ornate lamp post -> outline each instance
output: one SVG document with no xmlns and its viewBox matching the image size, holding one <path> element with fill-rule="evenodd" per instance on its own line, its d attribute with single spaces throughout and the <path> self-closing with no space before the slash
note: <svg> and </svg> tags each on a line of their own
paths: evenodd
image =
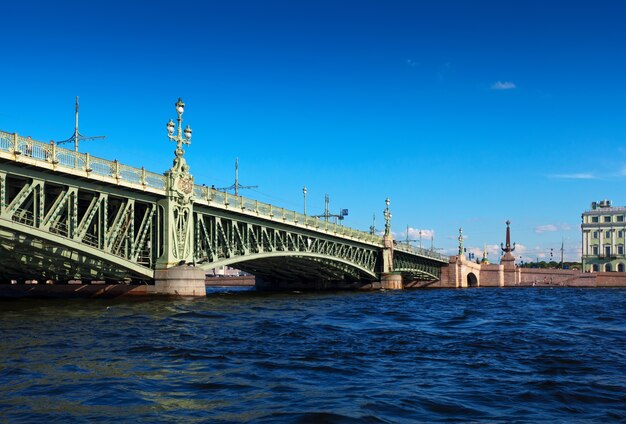
<svg viewBox="0 0 626 424">
<path fill-rule="evenodd" d="M 389 209 L 390 204 L 390 200 L 387 196 L 385 203 L 386 203 L 386 207 L 383 214 L 384 214 L 385 224 L 385 231 L 384 236 L 389 236 L 391 232 L 391 221 L 392 215 Z"/>
<path fill-rule="evenodd" d="M 194 192 L 194 180 L 184 158 L 183 144 L 190 145 L 192 131 L 190 127 L 182 128 L 182 116 L 184 112 L 185 105 L 180 98 L 175 104 L 177 115 L 177 127 L 171 119 L 166 125 L 168 138 L 176 143 L 175 157 L 173 161 L 173 165 L 165 174 L 167 183 L 166 188 L 167 196 L 156 202 L 163 209 L 162 231 L 162 253 L 157 262 L 155 272 L 155 293 L 171 295 L 194 296 L 206 296 L 205 279 L 205 271 L 198 267 L 184 265 L 195 264 L 196 256 L 194 240 L 194 218 L 193 214 Z"/>
<path fill-rule="evenodd" d="M 176 132 L 175 124 L 172 119 L 166 125 L 169 139 L 177 143 L 177 147 L 175 151 L 176 158 L 182 158 L 184 154 L 183 144 L 190 145 L 191 143 L 192 131 L 188 124 L 183 132 L 182 125 L 182 117 L 185 105 L 183 101 L 179 98 L 175 105 L 178 116 L 177 120 L 178 124 Z M 177 162 L 176 159 L 174 163 L 176 166 Z M 184 132 L 184 138 L 182 137 Z"/>
<path fill-rule="evenodd" d="M 463 254 L 463 243 L 464 239 L 462 233 L 462 227 L 460 227 L 459 230 L 459 235 L 458 239 L 459 243 L 459 250 L 458 255 L 460 258 Z"/>
<path fill-rule="evenodd" d="M 165 174 L 167 181 L 167 197 L 159 201 L 165 212 L 164 217 L 164 224 L 163 255 L 158 259 L 159 268 L 168 268 L 177 264 L 190 263 L 194 261 L 193 238 L 193 196 L 194 180 L 189 171 L 189 167 L 185 162 L 183 145 L 191 145 L 192 129 L 188 126 L 183 130 L 182 124 L 185 105 L 183 101 L 179 98 L 175 105 L 177 116 L 177 125 L 171 118 L 166 125 L 168 138 L 176 143 L 175 156 L 172 167 Z"/>
<path fill-rule="evenodd" d="M 303 212 L 306 217 L 307 212 L 306 211 L 306 202 L 307 188 L 305 185 L 302 190 L 303 194 L 304 205 Z"/>
</svg>

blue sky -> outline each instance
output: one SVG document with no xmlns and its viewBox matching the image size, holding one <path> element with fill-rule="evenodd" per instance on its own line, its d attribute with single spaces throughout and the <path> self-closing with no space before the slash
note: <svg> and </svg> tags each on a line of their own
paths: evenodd
<svg viewBox="0 0 626 424">
<path fill-rule="evenodd" d="M 423 230 L 424 246 L 433 232 L 436 246 L 452 251 L 461 225 L 469 247 L 482 250 L 483 242 L 494 247 L 504 240 L 504 221 L 512 220 L 512 236 L 524 261 L 542 257 L 565 241 L 566 260 L 577 257 L 580 244 L 580 215 L 592 201 L 608 198 L 618 205 L 626 205 L 626 118 L 626 4 L 618 1 L 569 2 L 555 1 L 241 1 L 13 2 L 2 6 L 3 65 L 0 69 L 4 102 L 0 106 L 0 129 L 45 141 L 66 139 L 73 133 L 73 97 L 81 96 L 80 130 L 84 135 L 107 135 L 106 140 L 83 143 L 81 151 L 159 172 L 170 167 L 174 146 L 166 138 L 165 122 L 175 116 L 173 104 L 179 96 L 187 103 L 185 121 L 195 133 L 186 155 L 197 182 L 226 187 L 234 182 L 234 159 L 239 156 L 241 184 L 260 186 L 245 195 L 296 210 L 302 210 L 302 186 L 308 187 L 307 211 L 321 213 L 328 192 L 333 210 L 350 209 L 346 225 L 367 230 L 375 213 L 379 229 L 386 196 L 392 198 L 393 230 L 403 240 L 408 224 L 414 239 Z"/>
</svg>

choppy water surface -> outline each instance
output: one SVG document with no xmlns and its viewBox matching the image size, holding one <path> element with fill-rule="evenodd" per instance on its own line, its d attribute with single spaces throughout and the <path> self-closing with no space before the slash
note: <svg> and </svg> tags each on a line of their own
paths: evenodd
<svg viewBox="0 0 626 424">
<path fill-rule="evenodd" d="M 167 422 L 413 422 L 459 420 L 500 422 L 573 421 L 626 421 L 626 290 L 527 288 L 521 289 L 428 290 L 397 292 L 346 293 L 300 293 L 264 294 L 246 291 L 210 291 L 208 298 L 190 301 L 28 300 L 0 302 L 0 421 Z"/>
</svg>

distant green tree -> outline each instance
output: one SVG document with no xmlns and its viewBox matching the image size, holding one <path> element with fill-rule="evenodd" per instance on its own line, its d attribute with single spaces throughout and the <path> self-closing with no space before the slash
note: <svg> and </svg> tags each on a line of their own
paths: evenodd
<svg viewBox="0 0 626 424">
<path fill-rule="evenodd" d="M 554 261 L 547 262 L 545 261 L 540 262 L 527 262 L 520 265 L 525 268 L 538 268 L 543 269 L 550 268 L 561 269 L 561 263 Z M 563 268 L 570 269 L 581 269 L 582 265 L 580 262 L 563 262 Z"/>
</svg>

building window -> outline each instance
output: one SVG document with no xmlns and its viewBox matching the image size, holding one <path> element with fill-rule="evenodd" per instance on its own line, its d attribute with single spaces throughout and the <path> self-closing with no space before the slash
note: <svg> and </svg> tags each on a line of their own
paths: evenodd
<svg viewBox="0 0 626 424">
<path fill-rule="evenodd" d="M 593 233 L 593 237 L 594 239 L 598 239 L 599 237 L 599 231 L 594 231 Z"/>
<path fill-rule="evenodd" d="M 624 272 L 624 265 L 623 263 L 619 263 L 617 267 L 617 271 L 620 272 Z"/>
<path fill-rule="evenodd" d="M 592 269 L 594 272 L 598 272 L 599 270 L 599 266 L 597 264 L 593 264 L 595 265 L 592 265 Z"/>
<path fill-rule="evenodd" d="M 608 229 L 605 233 L 605 237 L 606 239 L 610 239 L 611 237 L 611 231 L 609 230 Z"/>
<path fill-rule="evenodd" d="M 592 218 L 591 216 L 591 221 L 592 223 L 596 223 L 600 221 L 598 221 L 598 216 L 593 216 Z"/>
<path fill-rule="evenodd" d="M 610 263 L 606 263 L 608 264 L 605 264 L 605 272 L 611 272 L 612 270 L 611 264 Z"/>
<path fill-rule="evenodd" d="M 593 254 L 594 256 L 598 256 L 598 251 L 599 249 L 597 245 L 594 245 L 592 248 Z"/>
<path fill-rule="evenodd" d="M 618 238 L 623 238 L 623 230 L 619 230 L 618 233 Z"/>
<path fill-rule="evenodd" d="M 620 255 L 624 255 L 624 245 L 618 245 L 617 248 L 618 254 Z"/>
<path fill-rule="evenodd" d="M 611 222 L 611 216 L 604 216 L 604 222 Z"/>
<path fill-rule="evenodd" d="M 606 247 L 605 245 L 605 254 L 607 257 L 611 256 L 611 246 L 607 245 Z"/>
<path fill-rule="evenodd" d="M 619 222 L 624 222 L 624 217 L 623 215 L 619 215 L 617 216 L 616 217 L 616 221 Z"/>
</svg>

